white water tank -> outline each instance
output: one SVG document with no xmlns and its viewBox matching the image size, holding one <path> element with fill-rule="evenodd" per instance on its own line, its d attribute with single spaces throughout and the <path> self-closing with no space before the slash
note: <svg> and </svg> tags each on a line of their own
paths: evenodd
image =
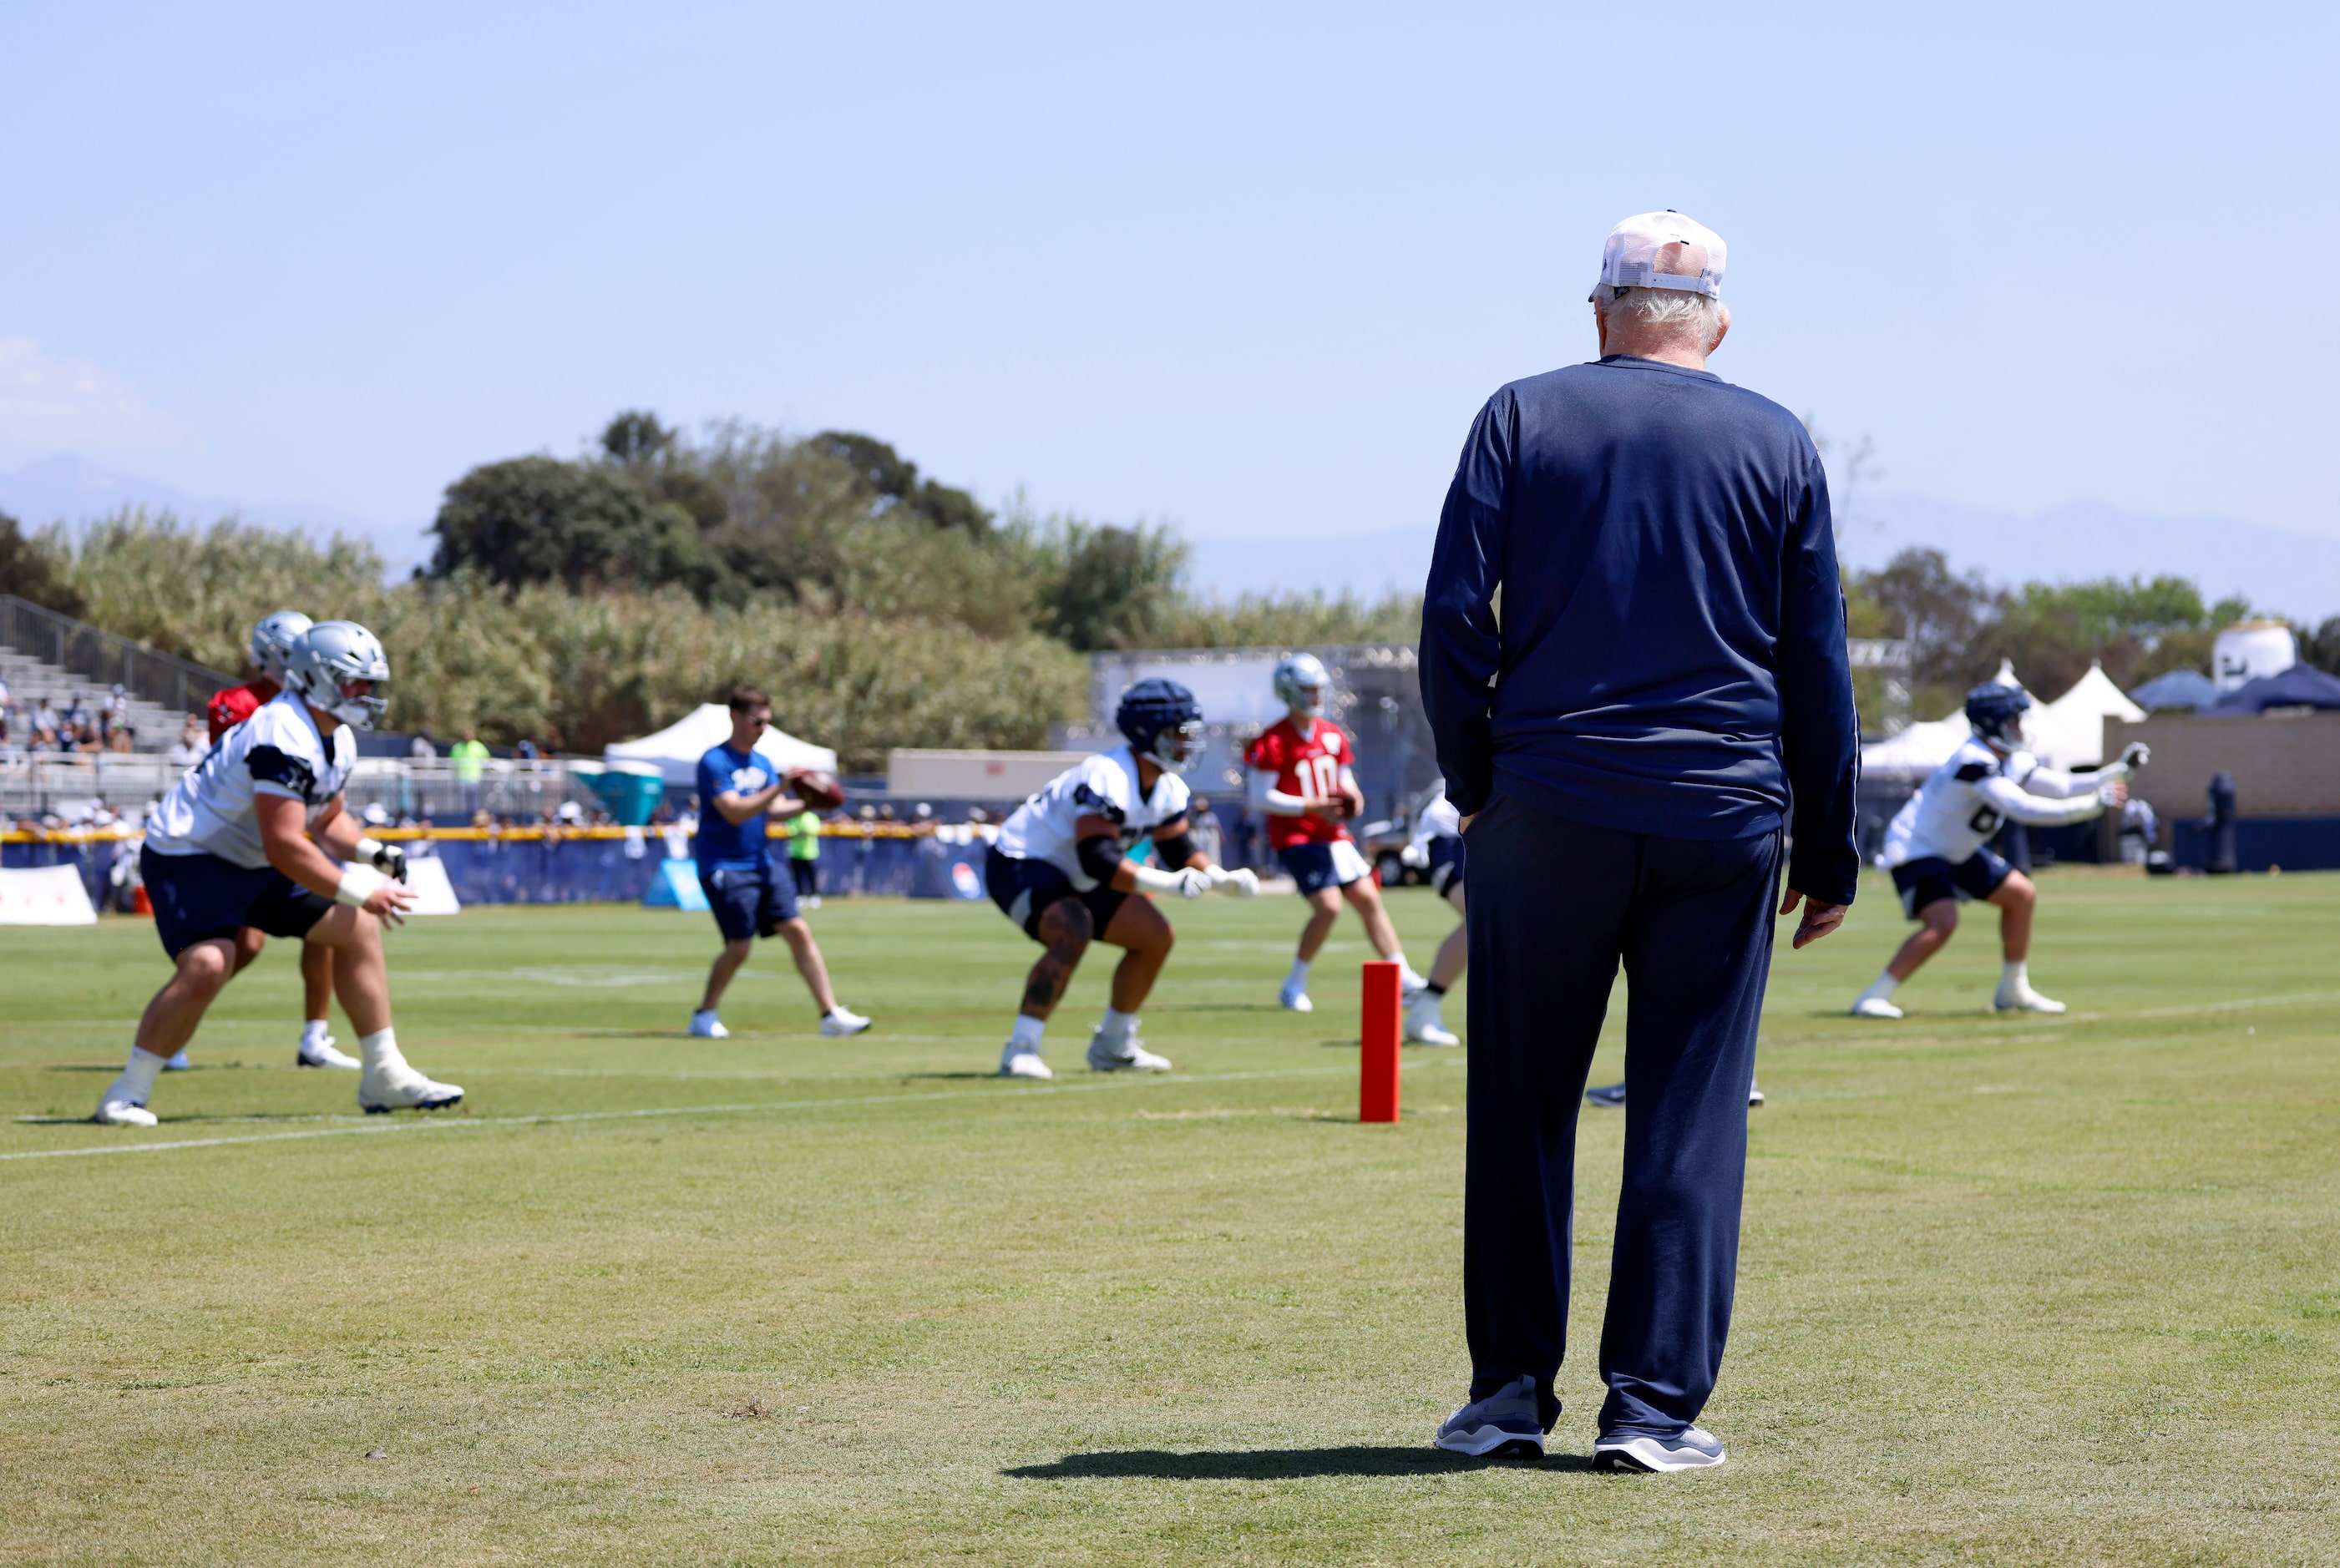
<svg viewBox="0 0 2340 1568">
<path fill-rule="evenodd" d="M 2220 692 L 2231 691 L 2250 680 L 2280 673 L 2298 663 L 2295 637 L 2291 628 L 2281 621 L 2257 620 L 2237 623 L 2220 631 L 2213 642 L 2213 678 Z"/>
</svg>

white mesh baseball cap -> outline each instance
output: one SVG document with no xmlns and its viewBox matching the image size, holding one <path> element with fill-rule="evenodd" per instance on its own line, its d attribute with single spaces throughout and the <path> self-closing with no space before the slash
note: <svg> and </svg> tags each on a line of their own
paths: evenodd
<svg viewBox="0 0 2340 1568">
<path fill-rule="evenodd" d="M 1706 227 L 1671 210 L 1634 215 L 1619 222 L 1605 239 L 1600 280 L 1589 299 L 1597 298 L 1602 286 L 1661 289 L 1719 297 L 1727 260 L 1725 241 Z"/>
</svg>

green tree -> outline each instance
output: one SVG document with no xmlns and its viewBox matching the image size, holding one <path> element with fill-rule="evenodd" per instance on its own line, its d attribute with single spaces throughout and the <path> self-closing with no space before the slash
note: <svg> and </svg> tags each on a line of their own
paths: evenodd
<svg viewBox="0 0 2340 1568">
<path fill-rule="evenodd" d="M 864 434 L 828 429 L 814 436 L 808 444 L 816 450 L 838 460 L 854 472 L 871 495 L 877 511 L 899 505 L 938 527 L 958 528 L 977 536 L 988 530 L 993 518 L 967 492 L 920 478 L 917 464 L 902 458 L 891 445 Z"/>
<path fill-rule="evenodd" d="M 556 580 L 574 590 L 615 584 L 659 584 L 687 580 L 703 567 L 704 556 L 695 518 L 679 505 L 656 502 L 620 468 L 530 457 L 476 467 L 449 488 L 432 529 L 439 540 L 428 575 L 443 578 L 469 569 L 507 587 Z"/>
<path fill-rule="evenodd" d="M 1096 525 L 1074 518 L 1052 518 L 1041 522 L 1020 516 L 1005 530 L 1025 563 L 1036 628 L 1082 652 L 1164 645 L 1185 600 L 1180 584 L 1189 551 L 1168 527 Z"/>
<path fill-rule="evenodd" d="M 0 511 L 0 593 L 10 594 L 65 615 L 78 616 L 83 614 L 83 601 L 64 575 L 63 565 L 45 541 L 25 537 L 16 518 Z"/>
</svg>

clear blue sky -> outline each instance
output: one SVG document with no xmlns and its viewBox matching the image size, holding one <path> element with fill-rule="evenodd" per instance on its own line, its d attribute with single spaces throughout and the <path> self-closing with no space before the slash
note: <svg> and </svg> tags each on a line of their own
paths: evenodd
<svg viewBox="0 0 2340 1568">
<path fill-rule="evenodd" d="M 2332 8 L 1479 5 L 1427 22 L 1421 8 L 1125 8 L 641 5 L 11 6 L 0 17 L 0 464 L 70 451 L 202 494 L 313 501 L 401 531 L 426 524 L 443 486 L 472 463 L 537 449 L 570 453 L 617 408 L 878 433 L 944 479 L 1098 518 L 1174 518 L 1199 537 L 1352 534 L 1431 521 L 1472 410 L 1502 381 L 1591 354 L 1584 299 L 1605 230 L 1622 214 L 1671 205 L 1726 236 L 1736 330 L 1714 368 L 1848 436 L 1873 436 L 1889 488 L 2027 510 L 2079 498 L 2340 534 L 2340 407 L 2327 366 L 2336 261 Z"/>
</svg>

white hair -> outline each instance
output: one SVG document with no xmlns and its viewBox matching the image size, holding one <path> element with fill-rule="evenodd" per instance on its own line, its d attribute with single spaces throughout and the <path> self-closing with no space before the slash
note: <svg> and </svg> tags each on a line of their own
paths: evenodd
<svg viewBox="0 0 2340 1568">
<path fill-rule="evenodd" d="M 1716 297 L 1680 290 L 1611 287 L 1601 302 L 1602 312 L 1611 318 L 1627 317 L 1645 327 L 1691 329 L 1700 337 L 1710 337 L 1720 328 L 1720 302 Z"/>
</svg>

